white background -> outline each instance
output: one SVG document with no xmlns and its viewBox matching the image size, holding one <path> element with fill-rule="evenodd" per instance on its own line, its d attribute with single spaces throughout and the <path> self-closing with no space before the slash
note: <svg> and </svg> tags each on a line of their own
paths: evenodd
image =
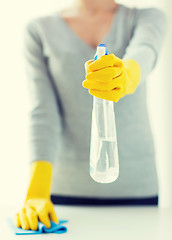
<svg viewBox="0 0 172 240">
<path fill-rule="evenodd" d="M 1 4 L 0 23 L 0 114 L 0 204 L 22 204 L 24 199 L 27 187 L 29 174 L 28 159 L 27 137 L 28 131 L 27 126 L 28 122 L 27 117 L 28 97 L 27 99 L 26 77 L 24 68 L 23 53 L 23 29 L 26 23 L 34 17 L 47 14 L 59 9 L 71 2 L 70 0 L 63 2 L 59 0 L 47 0 L 43 1 L 39 0 L 6 0 Z M 172 85 L 171 81 L 170 64 L 171 51 L 170 44 L 171 28 L 169 19 L 169 26 L 164 44 L 157 67 L 150 76 L 148 80 L 149 84 L 148 88 L 149 94 L 148 100 L 151 122 L 154 135 L 157 155 L 157 164 L 160 187 L 160 206 L 169 206 L 172 201 L 172 178 L 171 174 L 172 166 L 171 160 L 172 148 L 170 144 L 171 138 L 171 118 L 172 114 L 171 101 L 171 89 Z M 166 11 L 169 16 L 172 5 L 171 0 L 147 0 L 143 1 L 133 0 L 118 1 L 128 5 L 140 7 L 147 6 L 156 6 Z"/>
</svg>

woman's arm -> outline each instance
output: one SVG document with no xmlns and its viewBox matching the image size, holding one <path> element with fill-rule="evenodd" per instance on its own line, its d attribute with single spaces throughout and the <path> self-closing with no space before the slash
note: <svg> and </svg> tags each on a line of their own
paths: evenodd
<svg viewBox="0 0 172 240">
<path fill-rule="evenodd" d="M 135 12 L 133 12 L 130 17 L 133 17 L 133 22 L 130 24 L 133 30 L 131 39 L 129 44 L 124 55 L 123 60 L 118 58 L 112 54 L 106 55 L 95 61 L 91 60 L 87 61 L 85 65 L 86 67 L 86 79 L 83 83 L 83 87 L 89 89 L 89 93 L 94 96 L 104 99 L 116 102 L 121 98 L 128 94 L 133 94 L 137 88 L 144 80 L 154 67 L 157 61 L 160 50 L 161 49 L 165 33 L 165 28 L 166 22 L 165 15 L 160 11 L 156 9 L 152 8 L 150 9 L 130 9 Z"/>
<path fill-rule="evenodd" d="M 52 165 L 56 158 L 57 147 L 58 143 L 58 138 L 61 128 L 61 124 L 60 115 L 52 83 L 52 80 L 48 71 L 47 60 L 43 55 L 43 46 L 36 27 L 38 26 L 33 21 L 28 23 L 25 29 L 24 40 L 24 55 L 26 60 L 27 84 L 29 92 L 30 103 L 29 118 L 29 132 L 30 160 L 31 164 L 30 175 L 30 180 L 24 205 L 14 218 L 14 222 L 17 227 L 21 227 L 24 229 L 29 229 L 36 230 L 38 226 L 38 220 L 45 224 L 49 229 L 50 225 L 50 220 L 58 222 L 52 202 L 50 200 L 50 191 L 52 175 Z"/>
<path fill-rule="evenodd" d="M 61 130 L 61 121 L 58 103 L 56 97 L 55 93 L 55 89 L 53 88 L 52 79 L 48 69 L 47 62 L 47 58 L 43 54 L 43 45 L 41 40 L 39 36 L 39 29 L 37 29 L 37 23 L 33 20 L 27 24 L 25 29 L 24 40 L 24 52 L 25 62 L 27 77 L 27 85 L 29 93 L 29 100 L 30 104 L 29 115 L 29 133 L 30 161 L 42 159 L 53 163 L 56 157 L 57 148 L 58 144 L 59 134 Z"/>
<path fill-rule="evenodd" d="M 165 14 L 161 11 L 155 8 L 149 8 L 147 9 L 134 9 L 135 12 L 134 19 L 133 34 L 130 42 L 127 48 L 124 56 L 123 59 L 132 59 L 136 61 L 139 65 L 141 69 L 141 79 L 140 83 L 144 80 L 153 69 L 155 67 L 163 42 L 165 34 L 166 26 L 166 18 Z"/>
</svg>

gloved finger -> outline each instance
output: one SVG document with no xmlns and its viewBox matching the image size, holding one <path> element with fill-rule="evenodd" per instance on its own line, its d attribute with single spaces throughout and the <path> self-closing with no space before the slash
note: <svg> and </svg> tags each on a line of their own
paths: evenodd
<svg viewBox="0 0 172 240">
<path fill-rule="evenodd" d="M 21 226 L 20 220 L 19 217 L 19 213 L 17 213 L 14 217 L 13 221 L 15 226 L 18 228 L 22 227 Z"/>
<path fill-rule="evenodd" d="M 101 69 L 97 71 L 88 73 L 86 76 L 86 79 L 90 81 L 94 81 L 105 82 L 110 81 L 114 78 L 117 77 L 122 74 L 123 69 L 118 67 L 109 67 L 107 68 Z"/>
<path fill-rule="evenodd" d="M 92 60 L 87 60 L 89 61 L 85 62 L 85 70 L 87 74 L 88 72 L 88 65 L 93 62 L 94 62 L 94 59 L 90 59 Z"/>
<path fill-rule="evenodd" d="M 125 95 L 124 92 L 119 89 L 116 89 L 108 91 L 103 91 L 95 90 L 91 89 L 90 91 L 89 89 L 89 93 L 94 96 L 99 98 L 111 101 L 118 102 L 120 98 L 121 98 Z"/>
<path fill-rule="evenodd" d="M 60 222 L 59 221 L 55 212 L 54 208 L 52 208 L 49 213 L 50 220 L 56 223 Z"/>
<path fill-rule="evenodd" d="M 94 61 L 87 66 L 88 72 L 91 72 L 99 70 L 104 68 L 116 66 L 116 67 L 120 67 L 123 66 L 123 63 L 121 59 L 117 57 L 113 54 L 107 54 L 109 55 L 105 55 L 99 58 L 95 61 Z"/>
<path fill-rule="evenodd" d="M 48 228 L 52 227 L 51 226 L 51 225 L 48 214 L 45 210 L 40 212 L 39 211 L 38 216 L 40 221 Z"/>
<path fill-rule="evenodd" d="M 117 78 L 113 79 L 111 80 L 113 81 L 108 82 L 104 83 L 106 82 L 89 81 L 87 80 L 83 81 L 82 85 L 83 87 L 88 89 L 103 90 L 111 90 L 115 88 L 121 89 L 122 87 L 122 85 L 119 79 Z"/>
<path fill-rule="evenodd" d="M 29 230 L 30 228 L 28 220 L 26 214 L 26 209 L 24 208 L 20 210 L 19 214 L 20 224 L 21 222 L 21 227 L 26 230 Z"/>
<path fill-rule="evenodd" d="M 26 214 L 29 224 L 31 230 L 36 231 L 38 228 L 38 218 L 35 210 L 30 207 L 26 207 Z"/>
</svg>

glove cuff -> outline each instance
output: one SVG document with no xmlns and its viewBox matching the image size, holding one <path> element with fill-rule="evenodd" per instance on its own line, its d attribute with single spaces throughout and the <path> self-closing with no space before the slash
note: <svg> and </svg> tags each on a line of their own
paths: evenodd
<svg viewBox="0 0 172 240">
<path fill-rule="evenodd" d="M 49 162 L 42 160 L 40 161 L 36 161 L 31 164 L 30 175 L 30 180 L 29 187 L 27 192 L 26 201 L 31 198 L 43 198 L 50 199 L 50 190 L 52 174 L 52 166 Z"/>
<path fill-rule="evenodd" d="M 136 88 L 138 85 L 140 81 L 141 75 L 141 70 L 139 65 L 135 60 L 131 59 L 127 59 L 123 61 L 125 69 L 126 69 L 127 76 L 126 85 L 126 94 L 131 94 L 135 92 Z"/>
</svg>

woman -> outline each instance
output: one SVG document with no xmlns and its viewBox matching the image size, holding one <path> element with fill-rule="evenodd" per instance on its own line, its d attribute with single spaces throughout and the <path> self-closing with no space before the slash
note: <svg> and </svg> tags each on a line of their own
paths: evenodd
<svg viewBox="0 0 172 240">
<path fill-rule="evenodd" d="M 24 229 L 37 230 L 38 219 L 50 228 L 50 220 L 57 222 L 57 217 L 54 211 L 53 203 L 72 204 L 152 205 L 158 205 L 158 183 L 155 162 L 154 146 L 148 117 L 146 101 L 146 78 L 155 66 L 162 43 L 164 32 L 165 18 L 162 12 L 154 8 L 146 9 L 129 8 L 110 0 L 76 0 L 72 7 L 60 12 L 55 12 L 51 15 L 35 18 L 27 24 L 25 35 L 25 46 L 26 68 L 28 76 L 28 86 L 30 93 L 31 104 L 30 113 L 30 144 L 31 176 L 26 199 L 23 207 L 15 217 L 15 225 Z M 108 184 L 100 184 L 93 181 L 88 174 L 92 102 L 92 95 L 116 102 L 115 106 L 120 166 L 120 175 L 115 182 Z M 94 56 L 98 43 L 106 43 L 108 50 L 111 54 L 103 57 L 95 62 L 88 60 Z M 82 82 L 85 74 L 84 67 L 86 61 L 86 80 Z M 50 198 L 50 190 L 51 180 L 52 178 L 51 201 Z M 104 81 L 104 75 L 108 81 Z"/>
</svg>

